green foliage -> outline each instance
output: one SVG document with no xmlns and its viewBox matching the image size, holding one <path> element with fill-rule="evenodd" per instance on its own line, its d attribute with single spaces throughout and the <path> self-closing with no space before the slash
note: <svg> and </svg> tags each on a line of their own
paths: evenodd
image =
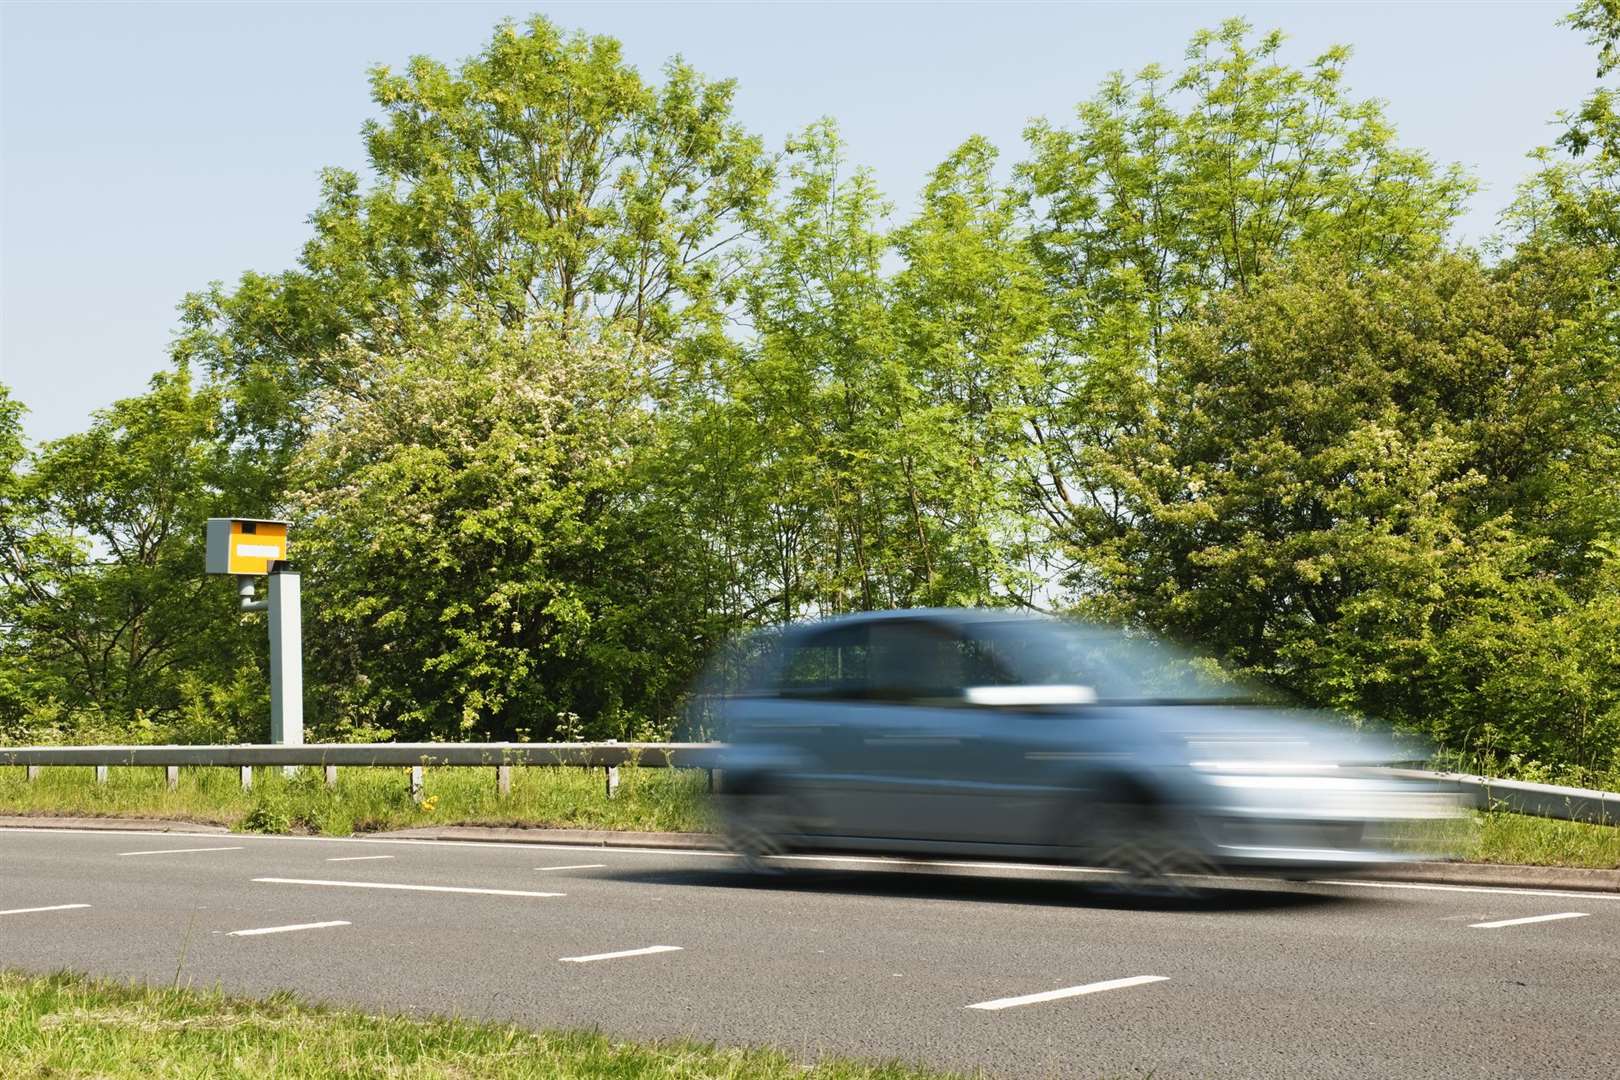
<svg viewBox="0 0 1620 1080">
<path fill-rule="evenodd" d="M 731 119 L 733 83 L 708 80 L 678 60 L 666 65 L 663 84 L 652 87 L 623 62 L 619 44 L 611 38 L 565 34 L 542 16 L 499 26 L 486 49 L 455 71 L 420 55 L 398 73 L 383 65 L 371 72 L 372 97 L 383 115 L 364 126 L 368 164 L 377 181 L 367 190 L 350 170 L 327 169 L 300 268 L 278 276 L 246 275 L 233 293 L 216 287 L 188 299 L 180 351 L 231 387 L 231 412 L 242 432 L 286 452 L 302 438 L 311 393 L 353 386 L 340 348 L 347 338 L 378 346 L 401 328 L 473 310 L 514 328 L 536 321 L 577 329 L 598 320 L 628 327 L 633 340 L 657 343 L 714 332 L 734 291 L 740 238 L 748 233 L 769 191 L 773 167 L 758 143 Z"/>
<path fill-rule="evenodd" d="M 1121 436 L 1088 457 L 1090 483 L 1110 491 L 1110 504 L 1081 516 L 1074 557 L 1096 590 L 1089 607 L 1197 642 L 1318 704 L 1386 717 L 1458 742 L 1598 765 L 1618 746 L 1611 653 L 1603 628 L 1614 609 L 1608 538 L 1620 507 L 1613 484 L 1620 375 L 1613 352 L 1590 339 L 1593 261 L 1569 251 L 1487 272 L 1470 259 L 1447 257 L 1400 269 L 1353 275 L 1334 265 L 1306 262 L 1270 275 L 1248 294 L 1230 294 L 1169 336 L 1156 375 L 1119 408 Z"/>
<path fill-rule="evenodd" d="M 848 163 L 832 120 L 812 125 L 775 160 L 732 119 L 733 86 L 671 61 L 656 85 L 627 67 L 614 40 L 567 34 L 541 17 L 499 27 L 482 52 L 454 68 L 424 57 L 371 73 L 376 116 L 364 127 L 369 176 L 329 169 L 298 265 L 186 298 L 172 373 L 97 417 L 90 431 L 30 451 L 20 439 L 20 405 L 0 392 L 0 739 L 262 738 L 262 634 L 199 572 L 202 519 L 213 513 L 296 516 L 293 555 L 305 575 L 310 734 L 328 738 L 665 738 L 676 732 L 685 684 L 705 654 L 736 628 L 859 609 L 946 603 L 1074 608 L 1188 639 L 1216 663 L 1257 675 L 1315 705 L 1387 718 L 1466 754 L 1602 776 L 1620 749 L 1617 311 L 1620 265 L 1620 136 L 1610 89 L 1598 87 L 1536 164 L 1489 258 L 1447 244 L 1471 181 L 1399 142 L 1380 106 L 1348 91 L 1346 48 L 1286 64 L 1283 38 L 1235 20 L 1193 37 L 1180 67 L 1114 75 L 1063 124 L 1036 121 L 1006 183 L 993 145 L 969 137 L 932 174 L 914 213 L 897 221 L 870 173 Z M 1612 0 L 1585 0 L 1568 21 L 1598 48 L 1598 79 L 1613 76 L 1617 20 Z"/>
<path fill-rule="evenodd" d="M 674 714 L 682 682 L 704 647 L 702 597 L 681 592 L 682 534 L 659 503 L 645 501 L 637 472 L 659 435 L 646 399 L 651 384 L 647 368 L 618 337 L 591 342 L 471 320 L 410 332 L 415 347 L 401 355 L 374 355 L 354 346 L 346 361 L 365 389 L 323 401 L 327 421 L 303 451 L 295 500 L 300 557 L 312 583 L 307 623 L 318 726 L 345 716 L 387 727 L 408 738 L 549 738 L 561 711 L 585 715 L 588 737 L 627 737 L 639 722 Z"/>
<path fill-rule="evenodd" d="M 1030 427 L 1037 466 L 1028 479 L 1040 519 L 1051 524 L 1060 543 L 1085 517 L 1115 513 L 1107 484 L 1099 484 L 1088 455 L 1134 433 L 1151 410 L 1150 389 L 1168 335 L 1212 296 L 1249 291 L 1271 266 L 1298 256 L 1329 256 L 1355 272 L 1427 256 L 1435 251 L 1472 187 L 1456 170 L 1438 171 L 1424 154 L 1400 147 L 1376 102 L 1354 101 L 1342 86 L 1348 50 L 1330 49 L 1304 71 L 1280 63 L 1281 34 L 1254 39 L 1247 24 L 1236 19 L 1194 38 L 1180 75 L 1152 66 L 1132 79 L 1114 74 L 1095 98 L 1079 106 L 1073 130 L 1038 121 L 1027 132 L 1031 157 L 1017 168 L 1027 239 L 1053 306 Z"/>
<path fill-rule="evenodd" d="M 212 588 L 202 574 L 202 522 L 215 511 L 217 468 L 225 453 L 216 436 L 217 399 L 211 390 L 195 390 L 185 369 L 154 377 L 148 394 L 120 401 L 98 414 L 90 430 L 43 445 L 18 470 L 16 439 L 6 439 L 13 461 L 8 473 L 0 585 L 5 635 L 0 641 L 0 670 L 15 699 L 2 722 L 9 737 L 93 738 L 110 729 L 144 741 L 159 736 L 180 714 L 187 684 L 253 663 L 254 649 L 238 634 L 234 598 Z M 262 692 L 214 722 L 253 731 L 263 702 Z M 19 709 L 16 695 L 31 703 Z"/>
<path fill-rule="evenodd" d="M 754 337 L 722 359 L 715 400 L 704 402 L 690 426 L 689 456 L 723 461 L 724 532 L 716 545 L 740 570 L 742 616 L 780 622 L 810 614 L 925 604 L 993 604 L 1028 590 L 1012 460 L 1021 450 L 1020 380 L 1034 375 L 1023 350 L 1039 328 L 1040 291 L 1015 236 L 1005 197 L 991 179 L 995 153 L 983 140 L 971 140 L 934 173 L 917 220 L 893 234 L 884 231 L 888 209 L 866 170 L 850 171 L 833 124 L 817 123 L 791 143 L 790 189 L 770 222 L 745 299 Z M 897 275 L 884 272 L 891 255 L 905 261 Z"/>
</svg>

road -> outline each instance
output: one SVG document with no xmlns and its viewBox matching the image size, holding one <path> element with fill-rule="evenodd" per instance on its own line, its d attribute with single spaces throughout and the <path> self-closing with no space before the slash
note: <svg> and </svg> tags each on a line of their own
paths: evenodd
<svg viewBox="0 0 1620 1080">
<path fill-rule="evenodd" d="M 1110 892 L 1095 873 L 846 859 L 798 859 L 785 877 L 757 880 L 722 853 L 418 841 L 0 829 L 0 966 L 40 972 L 64 969 L 170 984 L 179 965 L 184 982 L 255 995 L 288 988 L 308 998 L 364 1008 L 513 1020 L 537 1026 L 594 1027 L 625 1037 L 689 1036 L 729 1044 L 775 1045 L 806 1061 L 827 1054 L 907 1061 L 1009 1077 L 1614 1077 L 1620 1056 L 1620 894 L 1401 885 L 1233 882 L 1191 898 L 1136 899 Z"/>
</svg>

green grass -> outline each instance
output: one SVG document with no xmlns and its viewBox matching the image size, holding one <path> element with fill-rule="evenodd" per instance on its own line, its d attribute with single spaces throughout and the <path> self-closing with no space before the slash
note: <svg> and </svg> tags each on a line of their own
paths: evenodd
<svg viewBox="0 0 1620 1080">
<path fill-rule="evenodd" d="M 425 770 L 425 801 L 418 805 L 410 799 L 407 770 L 390 768 L 340 768 L 336 791 L 325 789 L 319 770 L 305 770 L 289 781 L 278 768 L 257 769 L 253 791 L 242 792 L 235 768 L 184 768 L 178 790 L 167 791 L 162 768 L 113 767 L 106 785 L 96 785 L 89 767 L 50 767 L 29 784 L 21 767 L 0 767 L 0 813 L 156 818 L 214 823 L 248 831 L 303 832 L 337 835 L 421 826 L 463 824 L 569 827 L 620 830 L 702 832 L 714 827 L 703 771 L 623 766 L 618 796 L 608 800 L 601 769 L 515 766 L 510 796 L 497 797 L 493 768 L 433 768 Z M 1479 814 L 1449 830 L 1439 847 L 1470 862 L 1620 869 L 1620 827 L 1584 824 L 1501 813 Z M 1428 838 L 1413 838 L 1413 843 L 1429 850 Z"/>
<path fill-rule="evenodd" d="M 22 767 L 0 767 L 0 814 L 145 817 L 212 823 L 250 831 L 300 831 L 337 835 L 399 828 L 456 824 L 513 825 L 654 831 L 703 831 L 710 827 L 706 774 L 700 770 L 621 767 L 617 797 L 607 798 L 603 770 L 559 767 L 513 767 L 511 794 L 498 797 L 494 767 L 425 769 L 423 803 L 410 800 L 408 768 L 340 768 L 336 790 L 326 789 L 319 769 L 307 769 L 287 780 L 279 767 L 256 769 L 252 792 L 243 792 L 235 768 L 181 768 L 178 790 L 167 791 L 162 767 L 111 767 L 106 785 L 94 784 L 92 767 L 46 767 L 32 784 Z"/>
<path fill-rule="evenodd" d="M 1456 852 L 1457 857 L 1468 861 L 1520 865 L 1620 869 L 1620 827 L 1530 817 L 1504 812 L 1475 814 L 1475 828 L 1468 832 Z"/>
<path fill-rule="evenodd" d="M 818 1080 L 941 1080 L 948 1075 L 894 1064 L 864 1064 L 840 1059 L 801 1064 L 782 1052 L 765 1049 L 728 1049 L 690 1042 L 621 1042 L 598 1033 L 534 1031 L 510 1025 L 373 1015 L 307 1005 L 284 993 L 265 1000 L 247 1000 L 207 991 L 149 989 L 66 974 L 38 978 L 0 970 L 0 1071 L 13 1078 L 148 1080 L 154 1078 L 275 1077 L 284 1080 L 367 1077 L 473 1080 L 480 1078 L 610 1078 L 764 1080 L 807 1077 Z"/>
</svg>

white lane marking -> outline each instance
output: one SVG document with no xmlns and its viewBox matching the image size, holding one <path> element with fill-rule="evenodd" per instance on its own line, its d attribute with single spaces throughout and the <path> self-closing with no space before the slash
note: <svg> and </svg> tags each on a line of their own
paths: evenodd
<svg viewBox="0 0 1620 1080">
<path fill-rule="evenodd" d="M 1487 886 L 1475 886 L 1397 882 L 1355 881 L 1351 880 L 1312 880 L 1310 884 L 1371 888 L 1404 889 L 1427 891 L 1448 891 L 1474 893 L 1518 895 L 1616 901 L 1620 899 L 1620 893 L 1609 893 Z"/>
<path fill-rule="evenodd" d="M 558 958 L 562 962 L 581 963 L 677 951 L 683 951 L 682 947 L 663 945 L 657 945 L 641 948 L 607 953 Z"/>
<path fill-rule="evenodd" d="M 152 850 L 116 853 L 121 857 L 158 855 L 186 853 L 195 853 L 215 851 L 225 851 L 244 850 L 243 846 L 229 846 L 225 847 L 214 847 Z"/>
<path fill-rule="evenodd" d="M 1583 917 L 1588 917 L 1588 913 L 1576 912 L 1566 912 L 1554 914 L 1516 918 L 1469 924 L 1470 928 L 1495 928 Z"/>
<path fill-rule="evenodd" d="M 1121 978 L 1020 996 L 996 999 L 966 1006 L 971 1009 L 991 1011 L 1067 998 L 1163 981 L 1167 981 L 1168 977 L 1150 975 Z"/>
<path fill-rule="evenodd" d="M 76 903 L 49 906 L 0 910 L 0 916 L 42 912 L 89 908 L 92 905 Z"/>
<path fill-rule="evenodd" d="M 463 894 L 473 894 L 524 897 L 563 897 L 564 893 L 527 891 L 488 888 L 443 886 L 393 883 L 326 880 L 318 879 L 293 879 L 274 877 L 253 878 L 253 882 L 317 886 L 359 888 Z"/>
<path fill-rule="evenodd" d="M 571 864 L 567 865 L 536 867 L 536 871 L 549 871 L 570 870 L 594 868 L 605 868 L 607 864 Z"/>
<path fill-rule="evenodd" d="M 295 924 L 271 927 L 250 929 L 229 932 L 226 936 L 255 936 L 352 925 L 349 921 L 341 920 L 335 920 L 303 924 Z"/>
<path fill-rule="evenodd" d="M 396 857 L 392 855 L 371 855 L 364 856 L 329 857 L 324 861 L 358 861 L 392 859 Z"/>
</svg>

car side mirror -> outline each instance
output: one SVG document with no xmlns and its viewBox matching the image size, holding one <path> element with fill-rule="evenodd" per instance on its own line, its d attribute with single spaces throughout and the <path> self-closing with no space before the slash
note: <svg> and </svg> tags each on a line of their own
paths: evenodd
<svg viewBox="0 0 1620 1080">
<path fill-rule="evenodd" d="M 1049 685 L 980 686 L 966 688 L 963 693 L 965 702 L 974 705 L 1016 707 L 1074 705 L 1094 704 L 1098 699 L 1093 687 L 1074 684 Z"/>
</svg>

